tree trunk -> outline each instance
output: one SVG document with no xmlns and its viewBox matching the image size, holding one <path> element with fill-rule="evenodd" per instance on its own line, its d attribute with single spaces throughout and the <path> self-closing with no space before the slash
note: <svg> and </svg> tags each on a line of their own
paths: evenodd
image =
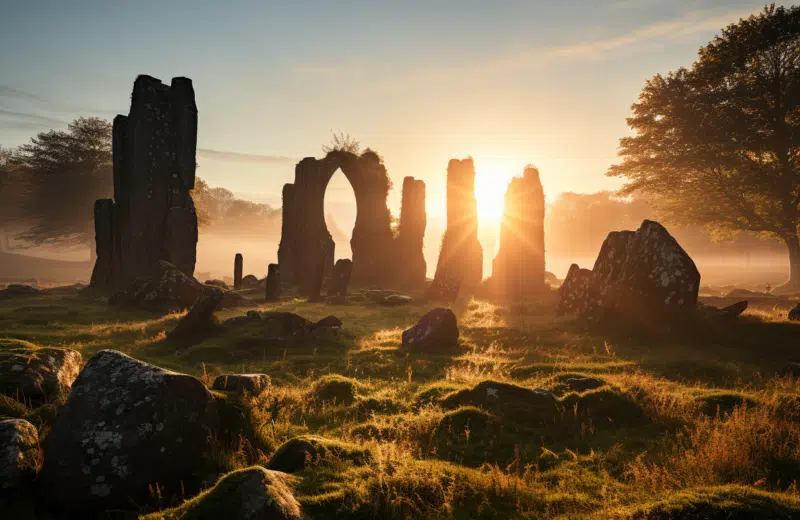
<svg viewBox="0 0 800 520">
<path fill-rule="evenodd" d="M 800 240 L 796 234 L 783 239 L 786 245 L 789 253 L 790 269 L 790 276 L 788 281 L 775 289 L 776 293 L 783 293 L 800 292 Z"/>
</svg>

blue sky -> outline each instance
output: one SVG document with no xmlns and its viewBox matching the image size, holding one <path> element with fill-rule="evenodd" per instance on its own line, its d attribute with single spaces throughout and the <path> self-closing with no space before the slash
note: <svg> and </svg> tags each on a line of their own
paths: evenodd
<svg viewBox="0 0 800 520">
<path fill-rule="evenodd" d="M 382 154 L 397 188 L 407 174 L 427 181 L 429 215 L 443 216 L 445 169 L 449 158 L 473 155 L 478 165 L 478 198 L 486 215 L 496 214 L 507 182 L 528 162 L 539 166 L 549 199 L 564 191 L 584 192 L 615 188 L 618 182 L 603 175 L 615 158 L 618 139 L 627 133 L 625 117 L 647 78 L 693 62 L 697 50 L 725 25 L 764 7 L 761 1 L 656 1 L 652 0 L 542 1 L 345 1 L 311 2 L 142 0 L 132 1 L 86 1 L 0 0 L 0 146 L 18 146 L 36 132 L 67 126 L 65 122 L 79 116 L 111 117 L 128 111 L 130 93 L 136 74 L 146 73 L 167 81 L 174 76 L 188 76 L 194 81 L 199 111 L 199 176 L 246 197 L 278 205 L 281 185 L 292 180 L 295 160 L 319 154 L 332 129 L 346 131 Z M 352 196 L 339 175 L 331 184 L 330 203 L 346 212 Z M 396 188 L 390 196 L 390 207 L 397 213 L 401 196 Z"/>
</svg>

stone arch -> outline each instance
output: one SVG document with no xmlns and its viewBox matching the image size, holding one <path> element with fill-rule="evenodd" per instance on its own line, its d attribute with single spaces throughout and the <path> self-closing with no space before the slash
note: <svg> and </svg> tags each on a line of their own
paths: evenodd
<svg viewBox="0 0 800 520">
<path fill-rule="evenodd" d="M 354 282 L 379 284 L 389 282 L 392 274 L 391 263 L 394 243 L 391 227 L 391 216 L 387 204 L 387 200 L 390 183 L 386 169 L 379 155 L 368 150 L 360 155 L 342 151 L 332 151 L 320 160 L 312 157 L 305 158 L 296 165 L 294 183 L 285 185 L 283 192 L 283 221 L 282 234 L 278 255 L 282 276 L 285 272 L 289 283 L 309 288 L 313 279 L 321 270 L 326 274 L 331 274 L 335 258 L 334 243 L 325 223 L 324 208 L 324 199 L 328 184 L 336 171 L 340 169 L 352 186 L 356 201 L 356 219 L 352 234 L 351 243 L 353 267 L 352 278 Z"/>
</svg>

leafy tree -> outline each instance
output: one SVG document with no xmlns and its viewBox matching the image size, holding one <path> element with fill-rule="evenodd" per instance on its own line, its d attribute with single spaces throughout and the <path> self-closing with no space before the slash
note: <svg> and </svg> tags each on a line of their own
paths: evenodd
<svg viewBox="0 0 800 520">
<path fill-rule="evenodd" d="M 79 118 L 72 122 L 66 131 L 50 131 L 41 133 L 15 151 L 10 160 L 17 175 L 16 181 L 24 201 L 16 217 L 26 224 L 27 229 L 17 236 L 33 245 L 55 245 L 68 246 L 93 244 L 93 207 L 96 199 L 111 197 L 113 190 L 111 135 L 111 123 L 98 118 Z"/>
<path fill-rule="evenodd" d="M 689 68 L 681 68 L 664 76 L 658 75 L 647 82 L 627 121 L 635 134 L 620 140 L 622 162 L 611 167 L 608 174 L 627 178 L 621 194 L 644 193 L 650 195 L 660 213 L 677 224 L 703 223 L 719 236 L 746 230 L 778 238 L 788 247 L 792 274 L 784 289 L 800 290 L 800 242 L 798 235 L 800 210 L 800 7 L 776 8 L 773 3 L 758 14 L 730 25 L 699 52 L 698 60 Z"/>
</svg>

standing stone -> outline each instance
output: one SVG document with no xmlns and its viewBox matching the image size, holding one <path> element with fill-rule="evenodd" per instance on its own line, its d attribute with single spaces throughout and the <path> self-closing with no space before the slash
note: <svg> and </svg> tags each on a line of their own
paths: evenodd
<svg viewBox="0 0 800 520">
<path fill-rule="evenodd" d="M 294 184 L 289 183 L 284 185 L 282 191 L 282 221 L 281 238 L 278 251 L 278 262 L 282 276 L 282 282 L 288 285 L 292 285 L 295 283 L 294 274 L 295 273 L 293 252 L 295 245 L 297 222 L 294 209 L 295 207 Z"/>
<path fill-rule="evenodd" d="M 234 270 L 234 289 L 238 290 L 242 288 L 243 269 L 243 256 L 240 252 L 235 255 Z"/>
<path fill-rule="evenodd" d="M 423 252 L 423 245 L 426 226 L 425 183 L 421 180 L 416 180 L 412 177 L 405 177 L 403 184 L 401 211 L 395 256 L 398 285 L 406 287 L 418 287 L 425 283 L 427 266 Z"/>
<path fill-rule="evenodd" d="M 333 275 L 328 295 L 334 297 L 339 301 L 345 301 L 347 296 L 347 292 L 353 268 L 353 262 L 348 259 L 339 259 L 336 263 L 334 267 Z"/>
<path fill-rule="evenodd" d="M 585 312 L 589 293 L 593 280 L 593 274 L 591 270 L 587 269 L 582 269 L 576 264 L 572 264 L 564 281 L 558 290 L 559 297 L 556 309 L 556 315 L 575 314 L 581 314 Z"/>
<path fill-rule="evenodd" d="M 446 285 L 451 288 L 457 285 L 462 289 L 475 287 L 482 279 L 483 250 L 477 236 L 478 225 L 477 212 L 477 202 L 474 191 L 475 170 L 473 160 L 468 158 L 463 160 L 452 159 L 448 165 L 447 178 L 447 227 L 443 239 L 434 280 L 429 292 L 431 297 L 441 292 L 441 288 Z"/>
<path fill-rule="evenodd" d="M 96 226 L 98 257 L 92 283 L 93 287 L 106 290 L 123 287 L 149 271 L 160 260 L 169 261 L 189 277 L 193 275 L 196 261 L 197 217 L 191 194 L 195 181 L 197 124 L 197 111 L 192 83 L 188 78 L 173 78 L 170 87 L 149 76 L 141 75 L 134 84 L 129 116 L 118 115 L 114 120 L 112 134 L 114 199 L 102 201 L 96 207 Z M 113 245 L 109 248 L 109 234 Z"/>
<path fill-rule="evenodd" d="M 268 267 L 268 272 L 266 282 L 266 301 L 280 301 L 280 285 L 281 281 L 280 276 L 280 265 L 272 263 Z"/>
<path fill-rule="evenodd" d="M 544 225 L 545 201 L 538 170 L 531 165 L 524 169 L 523 177 L 516 177 L 512 179 L 506 192 L 503 216 L 500 233 L 500 244 L 497 256 L 493 261 L 492 280 L 495 291 L 501 296 L 510 301 L 518 301 L 541 294 L 545 290 Z"/>
</svg>

